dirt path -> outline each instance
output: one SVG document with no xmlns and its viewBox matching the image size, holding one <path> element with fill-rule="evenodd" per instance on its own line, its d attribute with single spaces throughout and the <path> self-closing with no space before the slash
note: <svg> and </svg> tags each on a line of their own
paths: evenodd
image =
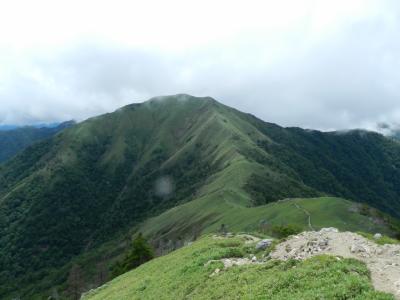
<svg viewBox="0 0 400 300">
<path fill-rule="evenodd" d="M 245 239 L 245 244 L 256 243 L 254 242 L 259 242 L 261 239 L 252 235 L 248 234 L 238 234 L 237 237 L 241 237 L 241 238 Z"/>
<path fill-rule="evenodd" d="M 354 258 L 363 261 L 367 266 L 371 272 L 371 276 L 372 282 L 376 290 L 387 292 L 395 295 L 396 299 L 400 299 L 400 245 L 379 245 L 357 234 L 349 232 L 339 232 L 334 228 L 325 228 L 317 232 L 314 231 L 304 232 L 289 239 L 279 244 L 271 254 L 271 258 L 285 260 L 290 258 L 299 259 L 305 259 L 316 255 L 327 254 L 349 258 Z"/>
<path fill-rule="evenodd" d="M 308 225 L 310 229 L 310 230 L 314 231 L 314 229 L 311 222 L 311 214 L 305 209 L 298 204 L 299 203 L 294 202 L 295 207 L 304 212 L 308 217 Z"/>
</svg>

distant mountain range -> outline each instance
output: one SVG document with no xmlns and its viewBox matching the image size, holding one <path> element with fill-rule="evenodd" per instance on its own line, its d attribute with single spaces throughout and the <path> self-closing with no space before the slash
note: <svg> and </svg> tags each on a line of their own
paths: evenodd
<svg viewBox="0 0 400 300">
<path fill-rule="evenodd" d="M 18 125 L 8 124 L 0 125 L 0 131 L 6 131 L 15 129 L 20 128 L 28 127 L 39 128 L 54 128 L 59 126 L 63 124 L 64 123 L 68 124 L 69 123 L 74 123 L 74 121 L 69 121 L 65 122 L 61 122 L 47 123 L 43 123 L 27 125 L 22 125 L 24 126 Z"/>
<path fill-rule="evenodd" d="M 52 136 L 58 132 L 64 129 L 73 125 L 74 123 L 73 121 L 63 122 L 64 123 L 41 125 L 29 126 L 25 126 L 21 127 L 10 125 L 0 125 L 0 163 L 10 158 L 22 150 L 36 142 L 43 140 Z"/>
<path fill-rule="evenodd" d="M 19 127 L 20 126 L 14 125 L 0 125 L 0 131 L 6 131 L 15 129 Z"/>
<path fill-rule="evenodd" d="M 203 233 L 217 230 L 223 224 L 231 230 L 255 230 L 264 224 L 285 224 L 294 223 L 304 228 L 310 225 L 301 205 L 313 212 L 315 227 L 334 225 L 341 229 L 373 232 L 377 230 L 392 235 L 397 234 L 400 208 L 400 144 L 377 133 L 359 130 L 343 132 L 322 132 L 297 128 L 286 128 L 260 120 L 253 116 L 226 106 L 209 97 L 199 98 L 186 95 L 156 97 L 143 103 L 129 105 L 114 112 L 93 118 L 52 134 L 0 165 L 0 277 L 0 298 L 20 297 L 30 299 L 48 296 L 54 288 L 64 291 L 67 287 L 67 275 L 73 263 L 83 265 L 86 288 L 96 285 L 96 276 L 100 271 L 99 261 L 108 264 L 124 250 L 127 235 L 140 230 L 161 250 L 168 243 L 182 243 Z M 288 199 L 301 198 L 298 203 Z"/>
</svg>

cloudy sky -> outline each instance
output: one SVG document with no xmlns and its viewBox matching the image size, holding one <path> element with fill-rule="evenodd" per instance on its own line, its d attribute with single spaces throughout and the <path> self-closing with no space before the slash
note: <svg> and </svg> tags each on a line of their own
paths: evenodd
<svg viewBox="0 0 400 300">
<path fill-rule="evenodd" d="M 327 130 L 359 127 L 372 128 L 379 122 L 400 123 L 400 3 L 396 1 L 321 0 L 239 1 L 226 0 L 112 1 L 91 0 L 70 1 L 33 1 L 5 0 L 0 2 L 0 124 L 30 124 L 74 119 L 79 120 L 98 114 L 111 111 L 125 104 L 143 101 L 154 96 L 181 93 L 213 97 L 219 101 L 255 115 L 265 120 L 288 126 L 298 126 Z"/>
</svg>

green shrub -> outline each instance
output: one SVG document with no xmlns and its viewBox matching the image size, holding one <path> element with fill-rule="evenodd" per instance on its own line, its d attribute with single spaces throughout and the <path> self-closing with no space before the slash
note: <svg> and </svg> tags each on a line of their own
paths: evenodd
<svg viewBox="0 0 400 300">
<path fill-rule="evenodd" d="M 277 225 L 272 227 L 272 235 L 278 238 L 285 238 L 291 235 L 294 235 L 299 233 L 303 230 L 302 229 L 300 226 L 293 224 L 288 224 L 286 225 Z"/>
<path fill-rule="evenodd" d="M 132 244 L 132 248 L 122 261 L 117 261 L 117 263 L 113 266 L 112 271 L 112 278 L 120 275 L 139 266 L 144 263 L 154 258 L 154 254 L 153 250 L 141 233 L 134 239 Z"/>
<path fill-rule="evenodd" d="M 369 233 L 361 232 L 359 232 L 357 233 L 370 240 L 371 240 L 380 245 L 389 244 L 400 244 L 400 241 L 396 239 L 383 235 L 381 238 L 377 239 L 375 239 L 373 235 Z"/>
</svg>

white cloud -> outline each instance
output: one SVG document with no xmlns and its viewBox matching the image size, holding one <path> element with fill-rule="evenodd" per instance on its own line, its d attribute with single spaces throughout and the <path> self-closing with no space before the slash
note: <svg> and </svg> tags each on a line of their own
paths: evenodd
<svg viewBox="0 0 400 300">
<path fill-rule="evenodd" d="M 17 1 L 1 1 L 0 8 L 0 123 L 30 123 L 83 118 L 115 109 L 122 105 L 159 95 L 181 93 L 212 96 L 224 103 L 255 114 L 266 120 L 290 126 L 300 126 L 324 129 L 356 127 L 372 127 L 378 122 L 397 122 L 400 112 L 399 90 L 400 44 L 399 4 L 394 1 L 323 1 L 319 0 L 289 1 L 178 1 Z"/>
</svg>

